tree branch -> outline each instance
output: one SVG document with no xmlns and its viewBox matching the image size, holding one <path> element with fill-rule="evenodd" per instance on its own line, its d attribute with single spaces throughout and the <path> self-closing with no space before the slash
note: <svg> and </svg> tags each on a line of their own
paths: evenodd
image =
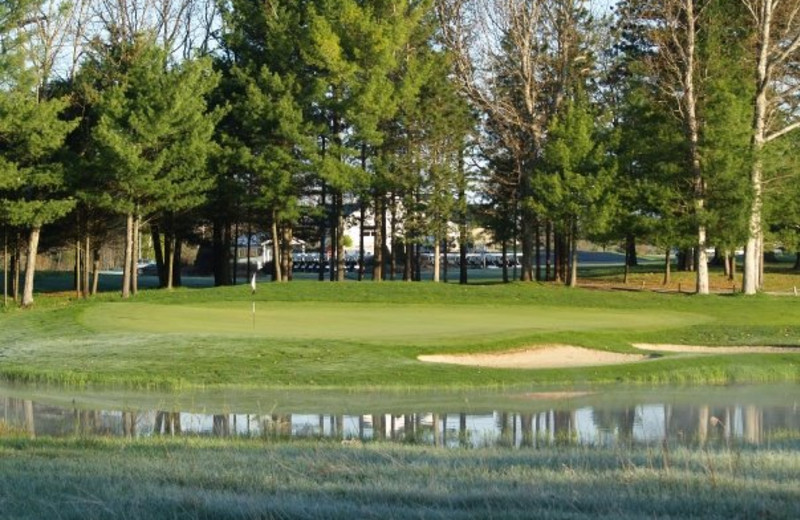
<svg viewBox="0 0 800 520">
<path fill-rule="evenodd" d="M 780 130 L 766 136 L 765 137 L 765 142 L 770 142 L 782 136 L 787 134 L 796 129 L 800 128 L 800 121 L 796 121 L 796 122 L 786 126 Z"/>
</svg>

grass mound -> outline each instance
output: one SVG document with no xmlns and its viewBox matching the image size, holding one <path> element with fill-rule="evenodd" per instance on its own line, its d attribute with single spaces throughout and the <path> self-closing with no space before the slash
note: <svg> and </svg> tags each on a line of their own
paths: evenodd
<svg viewBox="0 0 800 520">
<path fill-rule="evenodd" d="M 12 311 L 0 315 L 4 341 L 0 349 L 0 376 L 15 380 L 86 384 L 106 383 L 130 386 L 354 387 L 491 386 L 527 383 L 633 381 L 668 382 L 685 381 L 710 382 L 800 380 L 800 352 L 703 357 L 689 361 L 666 353 L 661 361 L 610 367 L 534 370 L 429 365 L 416 360 L 422 354 L 494 352 L 544 344 L 564 344 L 623 353 L 636 352 L 631 343 L 667 343 L 701 345 L 775 345 L 800 346 L 800 299 L 772 297 L 691 296 L 573 290 L 529 284 L 462 286 L 447 284 L 325 284 L 306 282 L 260 286 L 254 298 L 247 287 L 143 292 L 131 301 L 119 301 L 112 295 L 84 302 L 53 300 L 30 311 Z"/>
</svg>

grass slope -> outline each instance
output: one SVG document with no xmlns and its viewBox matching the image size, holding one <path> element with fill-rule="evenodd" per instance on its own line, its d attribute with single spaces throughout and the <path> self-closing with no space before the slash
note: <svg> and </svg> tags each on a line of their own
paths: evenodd
<svg viewBox="0 0 800 520">
<path fill-rule="evenodd" d="M 271 443 L 256 440 L 214 439 L 115 440 L 111 439 L 30 440 L 0 436 L 0 499 L 4 517 L 20 519 L 34 518 L 225 519 L 256 518 L 614 518 L 797 518 L 800 514 L 798 497 L 800 457 L 796 444 L 753 450 L 748 448 L 696 449 L 635 448 L 628 450 L 558 447 L 533 450 L 467 449 L 436 450 L 426 447 L 377 444 L 349 446 L 315 441 Z"/>
<path fill-rule="evenodd" d="M 707 382 L 800 380 L 800 352 L 782 354 L 687 357 L 674 354 L 655 361 L 614 367 L 550 370 L 487 369 L 423 364 L 415 360 L 418 354 L 438 352 L 470 352 L 516 348 L 537 344 L 560 343 L 625 352 L 633 342 L 727 345 L 800 345 L 800 299 L 787 297 L 693 296 L 582 290 L 527 284 L 461 286 L 450 284 L 329 284 L 302 282 L 289 284 L 261 285 L 253 298 L 246 287 L 143 292 L 133 300 L 121 302 L 112 294 L 87 302 L 67 302 L 63 297 L 39 298 L 37 309 L 0 314 L 3 341 L 0 347 L 0 376 L 12 380 L 69 383 L 107 383 L 131 386 L 191 387 L 206 386 L 273 387 L 382 387 L 493 386 L 517 384 L 623 381 L 675 382 L 680 381 Z M 250 312 L 255 298 L 255 327 Z"/>
</svg>

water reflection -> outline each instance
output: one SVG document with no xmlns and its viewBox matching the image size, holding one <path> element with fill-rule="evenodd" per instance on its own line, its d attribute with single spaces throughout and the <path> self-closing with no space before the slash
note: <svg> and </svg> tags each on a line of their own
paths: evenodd
<svg viewBox="0 0 800 520">
<path fill-rule="evenodd" d="M 448 447 L 469 446 L 537 447 L 559 445 L 588 445 L 609 447 L 668 443 L 688 445 L 729 444 L 767 445 L 775 439 L 800 438 L 800 410 L 797 399 L 782 396 L 777 404 L 749 403 L 745 401 L 711 404 L 648 402 L 613 404 L 592 404 L 570 401 L 536 410 L 518 411 L 478 411 L 446 413 L 368 410 L 362 413 L 268 413 L 200 413 L 166 410 L 133 410 L 93 409 L 66 406 L 17 397 L 3 397 L 0 393 L 0 419 L 4 424 L 1 430 L 21 432 L 30 436 L 119 436 L 132 437 L 196 435 L 221 437 L 242 436 L 272 438 L 303 437 L 340 439 L 344 442 L 353 443 L 375 440 L 405 442 Z"/>
</svg>

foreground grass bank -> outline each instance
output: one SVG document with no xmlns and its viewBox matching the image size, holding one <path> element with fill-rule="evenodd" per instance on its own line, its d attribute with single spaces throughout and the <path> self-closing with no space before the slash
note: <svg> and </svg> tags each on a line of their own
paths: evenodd
<svg viewBox="0 0 800 520">
<path fill-rule="evenodd" d="M 33 440 L 0 436 L 0 501 L 3 517 L 16 518 L 238 519 L 243 518 L 624 518 L 797 518 L 800 514 L 800 451 L 795 441 L 756 451 L 750 448 L 694 449 L 635 448 L 631 450 L 555 447 L 537 450 L 461 449 L 446 450 L 382 444 L 350 445 L 316 441 L 273 443 L 255 440 L 171 439 L 133 440 Z"/>
<path fill-rule="evenodd" d="M 800 298 L 767 296 L 709 296 L 580 290 L 529 284 L 459 286 L 451 284 L 327 284 L 298 282 L 290 284 L 261 284 L 253 297 L 248 287 L 143 292 L 128 302 L 110 293 L 90 301 L 71 301 L 63 297 L 39 298 L 35 309 L 7 311 L 0 316 L 0 377 L 16 381 L 42 381 L 73 384 L 112 384 L 139 387 L 189 388 L 206 386 L 273 387 L 429 387 L 601 382 L 685 382 L 800 381 L 800 350 L 783 353 L 692 356 L 666 354 L 645 362 L 617 366 L 538 370 L 491 369 L 428 364 L 416 360 L 419 354 L 498 351 L 546 344 L 564 344 L 621 352 L 633 352 L 632 342 L 708 345 L 764 345 L 800 347 Z"/>
</svg>

